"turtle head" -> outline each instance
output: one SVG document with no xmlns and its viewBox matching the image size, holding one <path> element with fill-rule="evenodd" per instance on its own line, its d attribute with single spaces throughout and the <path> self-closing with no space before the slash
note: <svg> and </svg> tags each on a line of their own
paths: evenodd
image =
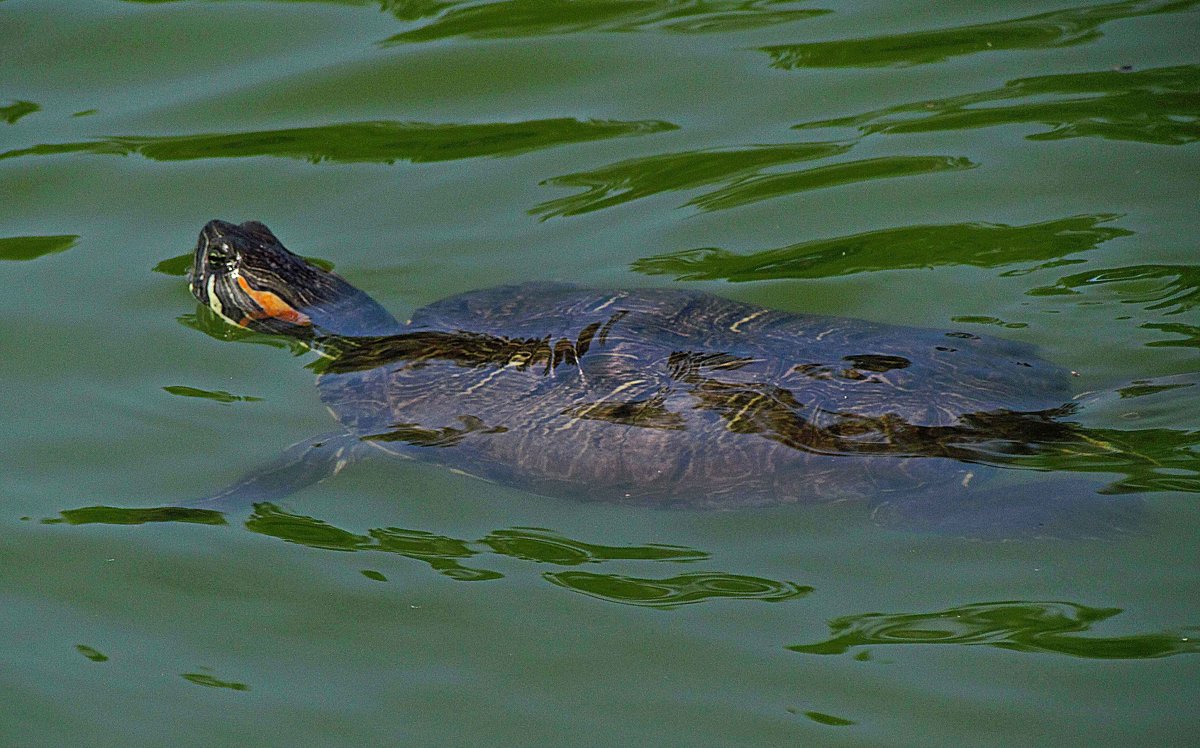
<svg viewBox="0 0 1200 748">
<path fill-rule="evenodd" d="M 326 335 L 359 336 L 384 334 L 395 331 L 397 322 L 370 297 L 334 273 L 319 267 L 288 250 L 264 224 L 254 221 L 236 224 L 214 219 L 206 224 L 199 235 L 188 285 L 196 298 L 230 323 L 256 331 L 288 334 L 305 338 Z"/>
</svg>

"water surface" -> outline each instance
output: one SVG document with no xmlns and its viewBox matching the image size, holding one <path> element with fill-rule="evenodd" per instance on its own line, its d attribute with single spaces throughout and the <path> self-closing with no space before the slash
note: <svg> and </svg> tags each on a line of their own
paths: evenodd
<svg viewBox="0 0 1200 748">
<path fill-rule="evenodd" d="M 3 601 L 0 742 L 11 745 L 656 744 L 972 745 L 1193 744 L 1196 738 L 1200 457 L 1200 268 L 1197 264 L 1200 105 L 1197 2 L 924 3 L 737 1 L 159 2 L 8 0 L 0 4 L 0 367 L 4 380 L 0 597 Z M 1002 542 L 886 526 L 852 503 L 722 512 L 659 511 L 543 498 L 414 462 L 366 462 L 281 502 L 223 515 L 162 509 L 212 491 L 299 441 L 332 428 L 302 354 L 260 338 L 208 333 L 179 273 L 205 220 L 265 220 L 294 251 L 329 263 L 399 316 L 452 293 L 532 279 L 617 287 L 680 286 L 783 309 L 1003 336 L 1039 346 L 1047 358 L 1075 372 L 1076 423 L 1088 447 L 1027 456 L 1010 478 L 1036 492 L 1039 478 L 1082 480 L 1143 507 L 1136 528 Z"/>
</svg>

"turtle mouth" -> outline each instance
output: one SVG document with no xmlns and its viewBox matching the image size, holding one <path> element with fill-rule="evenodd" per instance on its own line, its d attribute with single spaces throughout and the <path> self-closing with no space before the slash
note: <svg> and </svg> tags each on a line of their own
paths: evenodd
<svg viewBox="0 0 1200 748">
<path fill-rule="evenodd" d="M 217 273 L 198 267 L 189 285 L 192 294 L 198 301 L 227 322 L 244 327 L 241 315 L 235 305 L 231 303 L 234 283 L 233 273 Z"/>
<path fill-rule="evenodd" d="M 216 293 L 215 285 L 219 275 L 229 271 L 228 267 L 215 268 L 212 256 L 215 250 L 223 240 L 218 221 L 211 221 L 201 230 L 194 252 L 193 264 L 188 276 L 189 289 L 196 299 L 220 314 L 221 302 Z"/>
<path fill-rule="evenodd" d="M 196 299 L 226 321 L 236 325 L 245 326 L 240 320 L 243 316 L 241 307 L 245 305 L 237 294 L 236 282 L 238 278 L 237 253 L 230 238 L 231 230 L 237 227 L 222 221 L 214 220 L 207 223 L 200 232 L 194 251 L 193 264 L 188 276 L 188 288 Z"/>
</svg>

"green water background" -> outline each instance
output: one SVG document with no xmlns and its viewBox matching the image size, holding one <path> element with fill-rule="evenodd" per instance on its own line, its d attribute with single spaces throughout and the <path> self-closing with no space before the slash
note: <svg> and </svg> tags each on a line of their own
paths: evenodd
<svg viewBox="0 0 1200 748">
<path fill-rule="evenodd" d="M 665 745 L 1190 745 L 1197 741 L 1200 477 L 1200 231 L 1200 3 L 968 3 L 589 0 L 582 2 L 68 2 L 0 1 L 0 467 L 0 745 L 660 744 Z M 1032 343 L 1078 374 L 1079 422 L 1097 447 L 1030 466 L 1087 475 L 1147 505 L 1137 533 L 1098 540 L 977 541 L 881 528 L 861 509 L 842 505 L 708 513 L 584 505 L 524 494 L 416 463 L 364 463 L 281 504 L 215 525 L 168 521 L 122 526 L 97 506 L 156 507 L 200 496 L 330 425 L 304 362 L 279 347 L 223 342 L 197 331 L 179 260 L 212 217 L 265 220 L 294 251 L 326 260 L 399 315 L 452 293 L 530 278 L 622 287 L 679 285 L 785 309 L 995 334 Z"/>
</svg>

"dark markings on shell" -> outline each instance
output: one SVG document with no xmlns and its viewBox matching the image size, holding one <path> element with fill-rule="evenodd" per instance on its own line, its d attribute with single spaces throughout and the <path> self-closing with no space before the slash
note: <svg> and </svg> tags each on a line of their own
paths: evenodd
<svg viewBox="0 0 1200 748">
<path fill-rule="evenodd" d="M 538 492 L 662 504 L 729 505 L 828 500 L 960 479 L 966 462 L 997 460 L 1029 449 L 1030 444 L 1069 438 L 1068 427 L 1058 421 L 1070 396 L 1066 372 L 1040 359 L 1024 344 L 977 336 L 781 312 L 695 292 L 656 289 L 615 293 L 548 284 L 532 284 L 467 293 L 426 306 L 394 334 L 335 338 L 326 342 L 332 355 L 319 382 L 323 399 L 350 430 L 386 450 L 407 453 Z"/>
</svg>

